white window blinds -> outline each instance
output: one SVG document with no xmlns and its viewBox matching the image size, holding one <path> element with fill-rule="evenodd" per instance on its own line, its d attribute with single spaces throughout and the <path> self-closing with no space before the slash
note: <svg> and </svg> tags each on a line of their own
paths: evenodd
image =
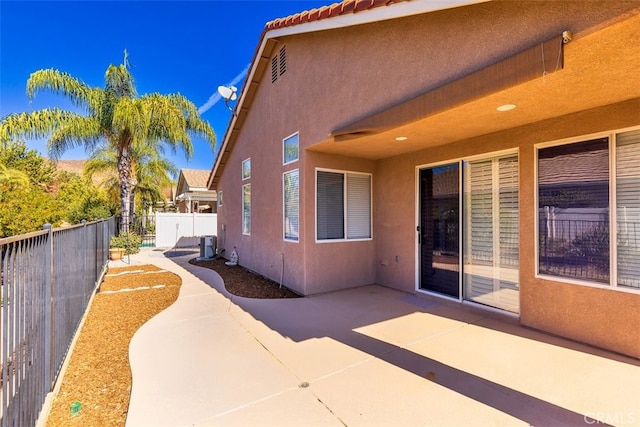
<svg viewBox="0 0 640 427">
<path fill-rule="evenodd" d="M 371 176 L 367 174 L 320 171 L 317 171 L 316 230 L 318 240 L 366 239 L 371 238 Z"/>
<path fill-rule="evenodd" d="M 627 287 L 640 288 L 640 129 L 629 132 L 618 134 L 616 140 L 616 194 L 617 234 L 617 271 L 618 285 Z"/>
<path fill-rule="evenodd" d="M 356 239 L 371 238 L 371 233 L 371 176 L 367 175 L 351 174 L 347 174 L 347 239 Z"/>
<path fill-rule="evenodd" d="M 295 170 L 286 173 L 283 175 L 284 197 L 284 238 L 287 240 L 299 241 L 299 171 Z"/>
<path fill-rule="evenodd" d="M 513 156 L 487 159 L 465 163 L 464 173 L 465 197 L 464 210 L 465 214 L 464 281 L 464 290 L 465 298 L 515 312 L 519 312 L 518 279 L 519 249 L 518 176 L 518 156 Z"/>
<path fill-rule="evenodd" d="M 340 173 L 317 171 L 317 240 L 334 239 L 344 239 L 344 175 Z"/>
</svg>

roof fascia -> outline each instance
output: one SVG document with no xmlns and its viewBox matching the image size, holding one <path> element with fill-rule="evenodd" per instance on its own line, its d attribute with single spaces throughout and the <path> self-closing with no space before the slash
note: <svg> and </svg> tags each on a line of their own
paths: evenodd
<svg viewBox="0 0 640 427">
<path fill-rule="evenodd" d="M 406 0 L 385 6 L 368 9 L 353 13 L 342 14 L 331 18 L 327 18 L 271 30 L 266 34 L 265 39 L 332 29 L 336 29 L 358 25 L 371 23 L 400 18 L 420 14 L 424 14 L 446 9 L 488 2 L 494 0 Z"/>
</svg>

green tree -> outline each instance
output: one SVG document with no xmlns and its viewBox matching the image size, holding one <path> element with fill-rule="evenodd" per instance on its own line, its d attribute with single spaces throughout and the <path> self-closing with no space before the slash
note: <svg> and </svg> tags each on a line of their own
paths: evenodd
<svg viewBox="0 0 640 427">
<path fill-rule="evenodd" d="M 91 153 L 101 142 L 117 154 L 117 167 L 120 189 L 120 210 L 122 217 L 122 231 L 128 231 L 131 194 L 137 182 L 132 161 L 132 148 L 134 144 L 166 145 L 173 150 L 182 147 L 187 158 L 191 158 L 193 151 L 190 135 L 200 135 L 215 148 L 215 135 L 209 123 L 201 118 L 195 105 L 180 93 L 164 95 L 154 93 L 137 96 L 133 78 L 127 67 L 127 55 L 126 50 L 123 65 L 110 65 L 106 71 L 104 88 L 91 87 L 75 77 L 55 69 L 43 69 L 32 73 L 27 82 L 27 94 L 32 100 L 38 92 L 47 90 L 67 97 L 83 114 L 54 107 L 33 112 L 12 114 L 0 119 L 0 142 L 20 136 L 31 138 L 49 137 L 48 148 L 51 158 L 57 158 L 68 149 L 82 145 Z"/>
<path fill-rule="evenodd" d="M 172 185 L 171 177 L 178 174 L 177 168 L 167 159 L 161 155 L 162 147 L 156 147 L 150 144 L 135 143 L 132 147 L 132 169 L 135 175 L 135 186 L 133 187 L 129 214 L 133 215 L 136 210 L 136 199 L 140 200 L 142 205 L 164 201 L 163 189 Z M 93 153 L 85 166 L 85 172 L 90 178 L 97 174 L 104 174 L 107 178 L 100 184 L 104 189 L 111 193 L 119 188 L 118 182 L 115 178 L 117 169 L 117 160 L 116 153 L 107 149 L 100 149 Z"/>
<path fill-rule="evenodd" d="M 65 222 L 75 224 L 84 219 L 90 221 L 111 216 L 115 211 L 116 205 L 109 205 L 105 194 L 101 191 L 87 178 L 71 172 L 57 171 L 54 163 L 43 157 L 35 150 L 27 149 L 23 141 L 12 141 L 0 145 L 0 238 L 40 230 L 45 222 L 57 226 Z"/>
<path fill-rule="evenodd" d="M 25 173 L 21 171 L 16 169 L 12 169 L 0 163 L 0 188 L 3 192 L 10 191 L 16 186 L 21 186 L 25 187 L 29 185 L 29 177 Z"/>
<path fill-rule="evenodd" d="M 17 187 L 9 191 L 4 191 L 0 192 L 0 238 L 41 230 L 44 224 L 49 223 L 55 227 L 60 225 L 64 217 L 64 212 L 51 194 L 47 193 L 41 186 L 30 185 L 25 187 Z"/>
<path fill-rule="evenodd" d="M 115 207 L 110 204 L 105 192 L 96 187 L 88 177 L 80 175 L 76 173 L 61 171 L 58 176 L 58 188 L 55 196 L 56 200 L 60 205 L 60 209 L 65 212 L 64 219 L 71 224 L 79 224 L 82 220 L 91 221 L 111 217 L 115 211 Z"/>
<path fill-rule="evenodd" d="M 4 165 L 6 168 L 20 171 L 23 175 L 27 177 L 27 181 L 33 185 L 38 185 L 48 189 L 53 184 L 56 178 L 56 168 L 54 163 L 40 155 L 36 150 L 28 149 L 23 141 L 12 141 L 2 144 L 0 151 L 0 165 Z"/>
</svg>

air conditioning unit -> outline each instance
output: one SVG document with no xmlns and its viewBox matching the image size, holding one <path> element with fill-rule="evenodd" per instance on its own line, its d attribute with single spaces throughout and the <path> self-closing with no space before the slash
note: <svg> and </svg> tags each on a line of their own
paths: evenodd
<svg viewBox="0 0 640 427">
<path fill-rule="evenodd" d="M 217 240 L 216 236 L 202 236 L 200 239 L 200 259 L 210 259 L 214 257 Z"/>
</svg>

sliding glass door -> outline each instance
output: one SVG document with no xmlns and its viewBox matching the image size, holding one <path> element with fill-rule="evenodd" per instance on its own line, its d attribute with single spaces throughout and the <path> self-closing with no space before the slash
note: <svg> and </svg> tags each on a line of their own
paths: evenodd
<svg viewBox="0 0 640 427">
<path fill-rule="evenodd" d="M 468 162 L 464 162 L 463 172 L 464 180 L 464 237 L 463 276 L 464 298 L 470 300 L 514 312 L 519 312 L 518 278 L 519 274 L 519 220 L 518 197 L 518 156 L 509 156 Z"/>
<path fill-rule="evenodd" d="M 468 300 L 514 312 L 519 312 L 519 251 L 518 158 L 516 154 L 469 161 L 465 161 L 420 170 L 420 222 L 419 226 L 420 246 L 420 289 Z M 460 196 L 462 192 L 462 209 L 460 209 Z M 459 251 L 461 240 L 463 250 Z"/>
<path fill-rule="evenodd" d="M 459 201 L 460 197 L 459 186 L 459 163 L 420 170 L 420 207 L 421 216 L 419 225 L 421 270 L 420 275 L 420 288 L 426 290 L 435 292 L 459 298 L 459 273 L 460 269 L 459 232 Z"/>
</svg>

